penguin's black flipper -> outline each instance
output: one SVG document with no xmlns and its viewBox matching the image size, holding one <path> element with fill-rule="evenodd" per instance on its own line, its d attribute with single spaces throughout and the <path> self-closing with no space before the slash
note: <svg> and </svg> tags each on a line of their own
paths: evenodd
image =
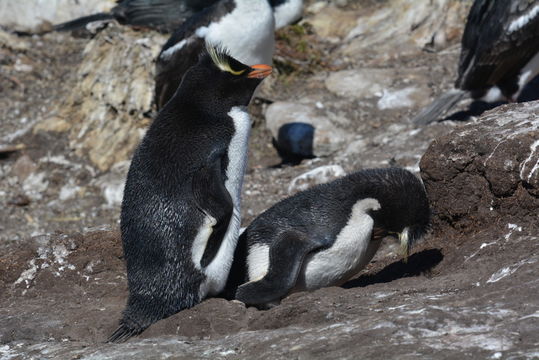
<svg viewBox="0 0 539 360">
<path fill-rule="evenodd" d="M 112 9 L 111 12 L 120 23 L 138 27 L 152 28 L 162 32 L 172 32 L 179 26 L 189 17 L 193 15 L 196 11 L 200 11 L 192 6 L 186 6 L 185 1 L 179 0 L 124 0 Z"/>
<path fill-rule="evenodd" d="M 53 26 L 53 31 L 69 31 L 78 29 L 83 27 L 92 22 L 97 21 L 111 20 L 114 19 L 114 15 L 110 13 L 98 13 L 91 15 L 82 17 L 66 22 L 59 24 Z"/>
<path fill-rule="evenodd" d="M 236 293 L 236 299 L 248 305 L 264 305 L 280 299 L 287 295 L 294 286 L 296 282 L 305 257 L 309 253 L 315 250 L 322 248 L 324 245 L 307 238 L 304 233 L 296 231 L 286 231 L 271 245 L 269 256 L 270 265 L 267 274 L 260 280 L 249 282 L 240 286 Z"/>
<path fill-rule="evenodd" d="M 210 161 L 207 165 L 196 171 L 193 176 L 192 185 L 193 195 L 199 209 L 205 214 L 214 218 L 216 222 L 209 238 L 201 260 L 201 264 L 204 268 L 212 261 L 220 247 L 223 238 L 227 230 L 233 211 L 233 203 L 230 194 L 224 185 L 225 181 L 223 177 L 222 154 L 210 156 Z"/>
</svg>

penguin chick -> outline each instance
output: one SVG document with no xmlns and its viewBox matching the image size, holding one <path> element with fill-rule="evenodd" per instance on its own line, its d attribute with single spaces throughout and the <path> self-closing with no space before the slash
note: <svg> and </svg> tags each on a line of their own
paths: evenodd
<svg viewBox="0 0 539 360">
<path fill-rule="evenodd" d="M 156 61 L 155 90 L 155 100 L 157 109 L 161 109 L 172 96 L 179 84 L 183 75 L 196 61 L 198 54 L 204 47 L 204 42 L 218 43 L 227 48 L 231 56 L 244 64 L 271 64 L 274 47 L 274 19 L 272 9 L 267 0 L 222 0 L 217 3 L 194 15 L 181 25 L 172 35 L 163 47 Z"/>
<path fill-rule="evenodd" d="M 413 244 L 427 232 L 430 220 L 430 212 L 427 197 L 421 181 L 410 172 L 399 168 L 362 170 L 329 183 L 316 186 L 287 198 L 271 207 L 255 219 L 240 236 L 224 297 L 231 298 L 235 293 L 235 298 L 247 304 L 263 308 L 275 303 L 290 293 L 343 284 L 371 261 L 384 236 L 398 234 L 408 253 Z"/>
<path fill-rule="evenodd" d="M 123 341 L 141 332 L 153 323 L 197 304 L 205 298 L 219 293 L 225 285 L 237 240 L 240 223 L 240 195 L 247 158 L 247 149 L 251 123 L 245 108 L 259 82 L 271 73 L 271 67 L 267 65 L 247 66 L 230 57 L 225 51 L 209 46 L 207 52 L 203 54 L 197 64 L 186 73 L 178 90 L 152 123 L 134 155 L 127 177 L 121 211 L 121 228 L 129 291 L 128 301 L 118 328 L 109 338 L 109 342 Z"/>
<path fill-rule="evenodd" d="M 455 83 L 455 88 L 443 94 L 427 107 L 420 112 L 412 121 L 422 125 L 438 120 L 462 99 L 470 96 L 474 99 L 492 103 L 503 101 L 516 102 L 524 86 L 533 79 L 539 72 L 539 2 L 535 0 L 475 0 L 469 13 L 462 39 L 462 44 L 458 72 L 458 78 Z"/>
</svg>

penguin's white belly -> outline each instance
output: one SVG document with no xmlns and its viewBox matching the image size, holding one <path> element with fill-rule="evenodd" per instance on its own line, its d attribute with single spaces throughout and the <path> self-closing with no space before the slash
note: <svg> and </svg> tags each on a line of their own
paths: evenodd
<svg viewBox="0 0 539 360">
<path fill-rule="evenodd" d="M 339 285 L 343 283 L 358 272 L 369 263 L 379 247 L 381 240 L 372 241 L 373 218 L 367 214 L 367 210 L 377 210 L 381 207 L 377 200 L 370 198 L 359 200 L 353 207 L 349 220 L 337 236 L 333 245 L 329 248 L 307 256 L 300 272 L 294 291 L 313 290 L 323 287 Z"/>
<path fill-rule="evenodd" d="M 231 217 L 227 231 L 225 234 L 220 247 L 215 257 L 206 268 L 201 269 L 206 276 L 205 281 L 201 284 L 199 292 L 201 299 L 209 295 L 215 295 L 221 292 L 226 284 L 238 238 L 241 222 L 240 214 L 241 192 L 247 160 L 248 143 L 250 134 L 251 124 L 250 118 L 244 107 L 234 107 L 228 114 L 232 119 L 234 123 L 235 131 L 228 148 L 228 155 L 229 161 L 226 171 L 227 179 L 225 182 L 225 187 L 230 194 L 233 204 L 233 213 Z M 215 224 L 215 220 L 208 216 L 205 223 L 201 228 L 198 235 L 205 234 L 205 241 L 199 241 L 198 243 L 203 245 L 202 251 L 198 250 L 196 259 L 193 251 L 193 260 L 197 268 L 200 269 L 200 261 L 211 232 L 211 227 Z M 200 249 L 202 246 L 192 247 Z"/>
</svg>

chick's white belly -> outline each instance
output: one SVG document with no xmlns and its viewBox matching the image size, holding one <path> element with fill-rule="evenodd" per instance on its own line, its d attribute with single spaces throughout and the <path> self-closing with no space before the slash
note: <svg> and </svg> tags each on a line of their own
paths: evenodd
<svg viewBox="0 0 539 360">
<path fill-rule="evenodd" d="M 377 203 L 375 199 L 363 199 L 354 205 L 349 221 L 337 236 L 335 241 L 330 248 L 308 255 L 304 261 L 302 268 L 298 277 L 294 291 L 313 290 L 323 287 L 339 285 L 343 283 L 358 272 L 368 264 L 380 246 L 381 240 L 372 240 L 373 219 L 366 212 L 366 208 L 376 208 L 376 203 L 369 204 L 373 201 Z"/>
</svg>

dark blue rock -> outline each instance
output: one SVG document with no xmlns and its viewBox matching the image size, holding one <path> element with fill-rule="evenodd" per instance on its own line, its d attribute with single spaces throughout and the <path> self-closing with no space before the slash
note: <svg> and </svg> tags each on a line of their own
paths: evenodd
<svg viewBox="0 0 539 360">
<path fill-rule="evenodd" d="M 292 122 L 284 125 L 279 128 L 277 140 L 273 139 L 273 143 L 284 163 L 289 164 L 299 164 L 303 159 L 307 159 L 315 157 L 313 153 L 313 145 L 315 128 L 310 124 L 299 122 Z"/>
</svg>

